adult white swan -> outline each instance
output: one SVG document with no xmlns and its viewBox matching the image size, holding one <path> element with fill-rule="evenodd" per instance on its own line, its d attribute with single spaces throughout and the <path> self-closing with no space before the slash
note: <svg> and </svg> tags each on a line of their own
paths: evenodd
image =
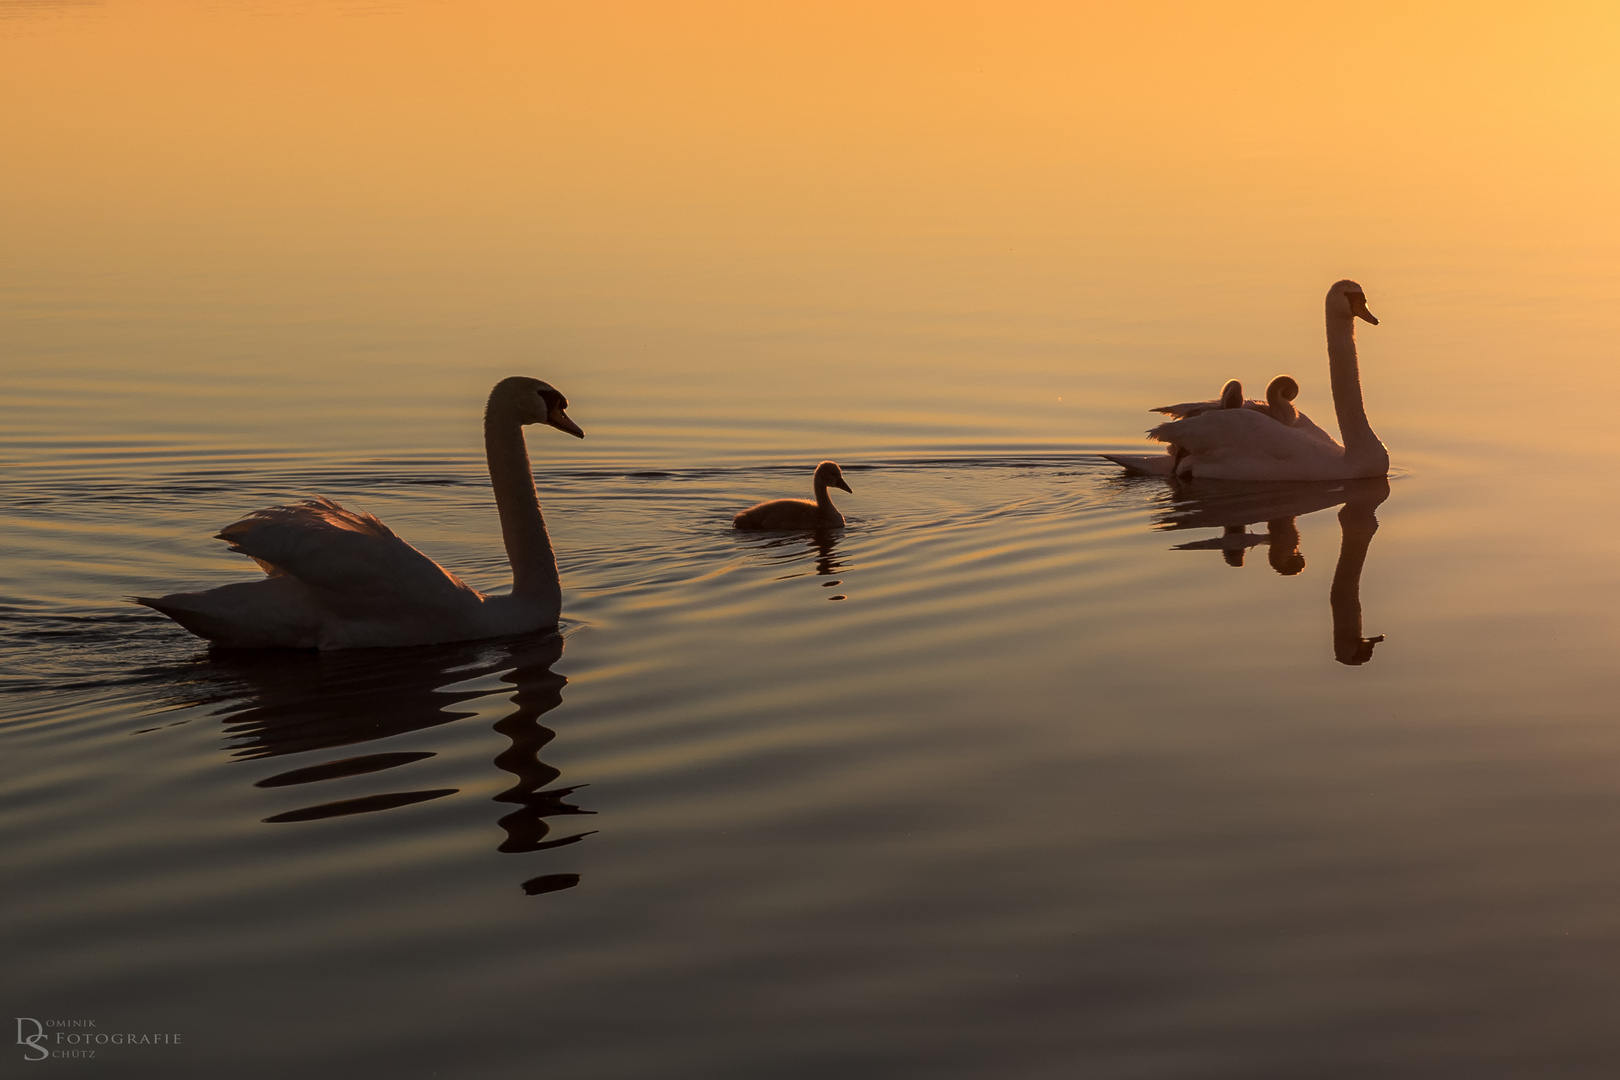
<svg viewBox="0 0 1620 1080">
<path fill-rule="evenodd" d="M 561 603 L 561 587 L 553 549 L 540 511 L 522 427 L 541 422 L 582 439 L 585 433 L 566 415 L 567 399 L 547 382 L 514 376 L 498 383 L 489 396 L 484 423 L 488 467 L 514 582 L 510 594 L 487 597 L 399 538 L 376 517 L 321 498 L 258 510 L 216 534 L 236 551 L 254 558 L 268 576 L 202 591 L 133 600 L 165 614 L 196 635 L 225 646 L 335 649 L 454 642 L 548 629 L 557 626 Z"/>
<path fill-rule="evenodd" d="M 1354 281 L 1340 280 L 1329 289 L 1324 303 L 1331 389 L 1344 446 L 1325 436 L 1315 425 L 1278 423 L 1267 412 L 1245 408 L 1213 410 L 1158 425 L 1147 433 L 1151 438 L 1170 444 L 1170 455 L 1106 455 L 1113 461 L 1137 472 L 1197 478 L 1248 480 L 1330 480 L 1385 476 L 1389 466 L 1388 453 L 1368 423 L 1362 396 L 1353 324 L 1358 317 L 1376 326 L 1378 320 L 1369 312 L 1362 287 Z"/>
</svg>

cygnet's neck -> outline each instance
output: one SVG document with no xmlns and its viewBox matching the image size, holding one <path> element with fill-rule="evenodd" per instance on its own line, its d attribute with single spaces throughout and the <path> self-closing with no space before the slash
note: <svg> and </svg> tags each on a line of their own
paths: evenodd
<svg viewBox="0 0 1620 1080">
<path fill-rule="evenodd" d="M 1268 407 L 1270 414 L 1273 418 L 1286 425 L 1293 426 L 1298 420 L 1298 411 L 1291 401 L 1279 391 L 1268 388 Z"/>
<path fill-rule="evenodd" d="M 824 513 L 837 512 L 828 490 L 828 483 L 818 476 L 814 483 L 814 489 L 818 510 Z"/>
<path fill-rule="evenodd" d="M 553 548 L 547 533 L 537 496 L 521 423 L 492 404 L 485 417 L 485 441 L 488 464 L 505 546 L 513 572 L 512 596 L 539 601 L 555 601 L 560 609 L 560 582 Z"/>
</svg>

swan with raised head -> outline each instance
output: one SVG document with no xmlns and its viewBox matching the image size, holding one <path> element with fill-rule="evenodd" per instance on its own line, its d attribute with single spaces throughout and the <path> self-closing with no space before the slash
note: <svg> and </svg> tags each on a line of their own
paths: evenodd
<svg viewBox="0 0 1620 1080">
<path fill-rule="evenodd" d="M 1358 317 L 1376 326 L 1378 321 L 1368 310 L 1364 292 L 1357 282 L 1342 279 L 1329 289 L 1324 303 L 1331 389 L 1343 447 L 1300 416 L 1292 426 L 1272 420 L 1271 412 L 1245 408 L 1213 410 L 1160 424 L 1148 433 L 1151 438 L 1170 444 L 1170 455 L 1105 455 L 1128 469 L 1156 475 L 1176 474 L 1188 478 L 1252 480 L 1330 480 L 1385 476 L 1389 467 L 1388 453 L 1369 424 L 1363 402 L 1353 324 Z"/>
<path fill-rule="evenodd" d="M 497 384 L 489 396 L 484 422 L 486 454 L 504 541 L 514 576 L 510 594 L 481 594 L 403 540 L 370 513 L 351 511 L 324 497 L 259 510 L 226 527 L 216 536 L 258 563 L 267 576 L 197 592 L 130 598 L 171 618 L 195 634 L 221 646 L 336 649 L 430 644 L 480 639 L 554 628 L 560 615 L 561 586 L 553 550 L 540 509 L 522 427 L 542 423 L 582 439 L 585 433 L 566 415 L 567 399 L 551 385 L 533 378 L 510 377 Z"/>
<path fill-rule="evenodd" d="M 842 528 L 845 523 L 843 516 L 833 504 L 828 491 L 829 486 L 853 493 L 843 478 L 840 467 L 832 461 L 823 461 L 817 466 L 814 476 L 814 501 L 799 499 L 782 499 L 760 503 L 736 514 L 733 525 L 738 529 L 759 530 L 812 530 Z"/>
</svg>

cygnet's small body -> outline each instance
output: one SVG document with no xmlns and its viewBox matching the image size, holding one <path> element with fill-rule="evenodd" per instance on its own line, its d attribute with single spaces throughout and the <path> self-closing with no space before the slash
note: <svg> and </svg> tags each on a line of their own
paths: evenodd
<svg viewBox="0 0 1620 1080">
<path fill-rule="evenodd" d="M 1300 389 L 1296 380 L 1287 375 L 1278 375 L 1268 384 L 1265 403 L 1259 409 L 1286 426 L 1295 426 L 1301 415 L 1292 402 L 1298 397 Z"/>
<path fill-rule="evenodd" d="M 1245 408 L 1265 413 L 1286 426 L 1293 426 L 1301 414 L 1292 404 L 1300 389 L 1296 380 L 1286 375 L 1279 375 L 1267 386 L 1266 401 L 1244 399 L 1241 384 L 1237 379 L 1228 381 L 1217 398 L 1206 401 L 1181 403 L 1154 408 L 1148 411 L 1163 413 L 1177 419 L 1201 415 L 1207 412 L 1226 409 Z"/>
<path fill-rule="evenodd" d="M 761 503 L 739 513 L 734 517 L 734 526 L 739 529 L 760 530 L 812 530 L 842 528 L 845 523 L 843 516 L 833 504 L 828 493 L 828 487 L 837 487 L 849 493 L 853 491 L 844 480 L 839 466 L 831 461 L 823 461 L 816 469 L 814 476 L 814 501 L 799 499 L 781 499 Z"/>
</svg>

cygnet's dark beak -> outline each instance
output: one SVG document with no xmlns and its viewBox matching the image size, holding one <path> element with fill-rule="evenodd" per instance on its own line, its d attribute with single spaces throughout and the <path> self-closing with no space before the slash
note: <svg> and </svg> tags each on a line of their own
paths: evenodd
<svg viewBox="0 0 1620 1080">
<path fill-rule="evenodd" d="M 572 419 L 568 417 L 563 407 L 554 405 L 548 411 L 547 424 L 578 438 L 584 438 L 585 433 Z"/>
<path fill-rule="evenodd" d="M 1373 325 L 1378 325 L 1379 320 L 1368 311 L 1365 294 L 1354 293 L 1347 295 L 1353 316 L 1361 318 Z"/>
<path fill-rule="evenodd" d="M 831 481 L 830 486 L 835 486 L 849 493 L 853 493 L 851 489 L 841 476 L 835 480 Z"/>
</svg>

